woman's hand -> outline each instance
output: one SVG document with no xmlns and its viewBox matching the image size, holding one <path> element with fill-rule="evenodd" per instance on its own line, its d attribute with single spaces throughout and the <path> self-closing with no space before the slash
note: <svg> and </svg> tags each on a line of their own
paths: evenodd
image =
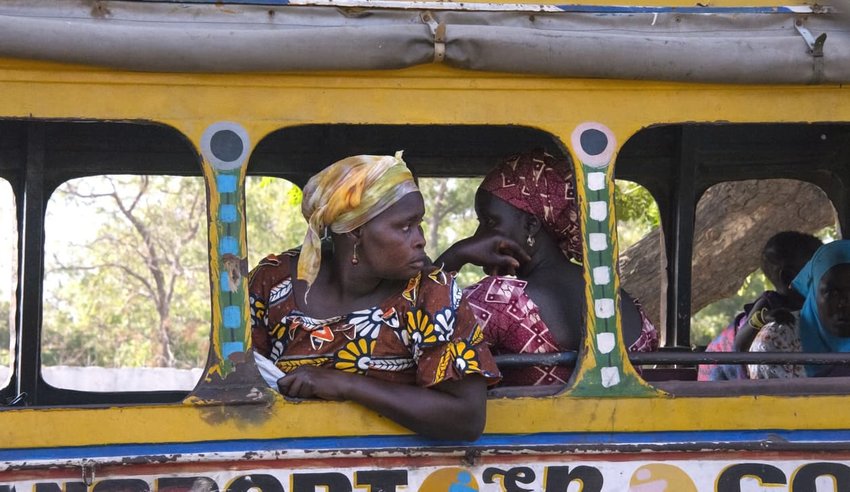
<svg viewBox="0 0 850 492">
<path fill-rule="evenodd" d="M 353 383 L 351 375 L 338 370 L 312 366 L 302 366 L 290 372 L 277 381 L 278 388 L 281 394 L 295 398 L 316 398 L 333 401 L 342 401 L 347 400 L 346 392 Z"/>
<path fill-rule="evenodd" d="M 454 244 L 441 255 L 434 263 L 438 265 L 443 264 L 446 271 L 457 271 L 464 265 L 468 263 L 482 266 L 488 275 L 515 275 L 520 266 L 524 263 L 530 261 L 530 257 L 520 245 L 505 236 L 491 233 L 478 233 L 472 236 L 459 241 Z"/>
</svg>

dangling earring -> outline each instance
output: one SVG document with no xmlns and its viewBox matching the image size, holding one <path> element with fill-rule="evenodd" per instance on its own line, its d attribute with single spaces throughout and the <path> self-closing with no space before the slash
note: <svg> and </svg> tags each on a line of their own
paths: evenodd
<svg viewBox="0 0 850 492">
<path fill-rule="evenodd" d="M 534 246 L 536 241 L 535 237 L 531 234 L 529 234 L 526 242 L 529 247 L 533 247 Z"/>
<path fill-rule="evenodd" d="M 357 249 L 358 243 L 354 243 L 353 253 L 351 259 L 351 264 L 355 266 L 359 264 L 359 259 L 357 255 Z"/>
</svg>

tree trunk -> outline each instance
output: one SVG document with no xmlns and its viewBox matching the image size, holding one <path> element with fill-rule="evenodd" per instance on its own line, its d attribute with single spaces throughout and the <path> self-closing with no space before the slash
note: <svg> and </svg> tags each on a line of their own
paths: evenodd
<svg viewBox="0 0 850 492">
<path fill-rule="evenodd" d="M 835 212 L 824 192 L 812 184 L 794 180 L 775 179 L 771 180 L 753 180 L 721 183 L 710 188 L 699 201 L 696 211 L 691 313 L 695 313 L 712 302 L 731 296 L 741 287 L 746 277 L 759 268 L 761 250 L 768 239 L 778 232 L 790 230 L 813 233 L 835 224 Z M 665 317 L 661 315 L 664 303 L 665 266 L 660 253 L 664 248 L 660 230 L 656 229 L 621 254 L 619 265 L 625 290 L 640 299 L 649 317 L 659 329 L 663 328 Z"/>
</svg>

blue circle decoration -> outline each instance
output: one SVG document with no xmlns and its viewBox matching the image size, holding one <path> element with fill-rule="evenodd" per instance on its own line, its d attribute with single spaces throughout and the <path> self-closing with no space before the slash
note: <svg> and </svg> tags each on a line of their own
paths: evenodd
<svg viewBox="0 0 850 492">
<path fill-rule="evenodd" d="M 210 150 L 214 156 L 224 162 L 235 162 L 242 154 L 244 147 L 242 139 L 231 129 L 224 129 L 216 132 L 211 136 L 210 143 Z"/>
<path fill-rule="evenodd" d="M 594 156 L 598 155 L 605 151 L 608 146 L 608 139 L 606 135 L 597 129 L 591 128 L 581 133 L 580 140 L 580 144 L 583 151 L 589 155 Z"/>
<path fill-rule="evenodd" d="M 571 136 L 572 149 L 581 164 L 594 169 L 603 169 L 608 167 L 612 160 L 617 149 L 616 136 L 608 127 L 601 123 L 589 121 L 579 124 L 573 131 Z"/>
<path fill-rule="evenodd" d="M 212 167 L 219 171 L 232 171 L 241 167 L 247 160 L 250 147 L 250 141 L 247 131 L 238 123 L 226 121 L 221 121 L 208 126 L 201 138 L 200 145 L 203 156 Z"/>
</svg>

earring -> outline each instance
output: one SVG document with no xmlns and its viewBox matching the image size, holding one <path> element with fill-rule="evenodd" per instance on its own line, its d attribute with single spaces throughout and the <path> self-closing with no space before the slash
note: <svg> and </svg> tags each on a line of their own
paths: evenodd
<svg viewBox="0 0 850 492">
<path fill-rule="evenodd" d="M 536 241 L 535 237 L 531 234 L 529 234 L 526 242 L 529 247 L 533 247 L 534 246 Z"/>
<path fill-rule="evenodd" d="M 351 259 L 351 264 L 355 266 L 359 264 L 359 259 L 357 255 L 357 249 L 358 243 L 354 243 L 353 253 Z"/>
</svg>

